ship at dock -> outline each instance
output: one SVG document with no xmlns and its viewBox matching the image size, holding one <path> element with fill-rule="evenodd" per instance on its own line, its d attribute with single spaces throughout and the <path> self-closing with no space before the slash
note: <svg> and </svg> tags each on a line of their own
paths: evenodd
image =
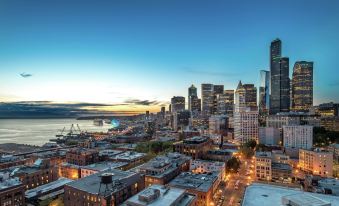
<svg viewBox="0 0 339 206">
<path fill-rule="evenodd" d="M 78 124 L 71 124 L 71 126 L 69 130 L 67 131 L 65 126 L 60 132 L 61 133 L 54 135 L 57 137 L 53 139 L 50 139 L 51 142 L 55 142 L 58 144 L 63 144 L 70 141 L 74 140 L 75 141 L 80 138 L 84 138 L 89 136 L 90 135 L 86 132 L 83 132 L 80 128 Z"/>
</svg>

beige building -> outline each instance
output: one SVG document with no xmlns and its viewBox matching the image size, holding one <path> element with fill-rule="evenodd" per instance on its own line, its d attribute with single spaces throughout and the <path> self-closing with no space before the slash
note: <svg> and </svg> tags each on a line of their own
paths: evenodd
<svg viewBox="0 0 339 206">
<path fill-rule="evenodd" d="M 257 180 L 266 180 L 270 181 L 272 178 L 272 156 L 271 152 L 256 152 L 254 160 L 255 172 L 255 176 Z"/>
<path fill-rule="evenodd" d="M 333 155 L 331 152 L 323 150 L 322 150 L 318 148 L 314 150 L 310 150 L 300 149 L 299 152 L 299 168 L 304 171 L 311 174 L 316 175 L 323 177 L 332 177 L 333 175 Z"/>
</svg>

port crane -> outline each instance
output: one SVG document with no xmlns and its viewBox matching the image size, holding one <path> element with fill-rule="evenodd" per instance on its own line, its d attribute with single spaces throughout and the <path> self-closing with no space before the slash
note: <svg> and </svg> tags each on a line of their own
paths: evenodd
<svg viewBox="0 0 339 206">
<path fill-rule="evenodd" d="M 78 124 L 74 125 L 76 124 L 71 124 L 71 126 L 66 136 L 75 136 L 82 133 L 82 132 L 79 125 Z M 65 127 L 61 130 L 60 134 L 57 134 L 56 137 L 64 137 L 64 133 L 66 129 L 66 127 Z"/>
</svg>

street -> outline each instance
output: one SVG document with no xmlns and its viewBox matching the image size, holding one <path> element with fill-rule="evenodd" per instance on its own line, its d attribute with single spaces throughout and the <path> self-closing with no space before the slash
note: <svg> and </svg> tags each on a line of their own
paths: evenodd
<svg viewBox="0 0 339 206">
<path fill-rule="evenodd" d="M 252 167 L 251 169 L 251 165 L 253 168 L 253 163 L 251 161 L 253 160 L 243 159 L 240 158 L 241 162 L 241 166 L 238 174 L 229 174 L 226 179 L 227 179 L 226 184 L 222 184 L 218 187 L 220 188 L 218 193 L 216 196 L 216 205 L 221 206 L 234 206 L 241 205 L 241 201 L 246 187 L 247 186 L 251 184 L 254 178 L 254 171 Z"/>
</svg>

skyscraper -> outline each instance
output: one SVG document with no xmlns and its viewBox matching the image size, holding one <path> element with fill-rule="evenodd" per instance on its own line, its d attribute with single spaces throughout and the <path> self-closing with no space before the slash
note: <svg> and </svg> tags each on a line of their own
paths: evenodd
<svg viewBox="0 0 339 206">
<path fill-rule="evenodd" d="M 174 113 L 185 110 L 185 97 L 179 96 L 175 96 L 171 98 L 171 112 Z"/>
<path fill-rule="evenodd" d="M 223 94 L 224 90 L 224 85 L 214 85 L 213 88 L 213 107 L 212 112 L 213 114 L 217 114 L 218 112 L 218 95 Z"/>
<path fill-rule="evenodd" d="M 239 112 L 241 109 L 246 107 L 245 96 L 245 87 L 244 89 L 243 85 L 241 81 L 239 81 L 237 88 L 235 92 L 235 112 Z"/>
<path fill-rule="evenodd" d="M 307 112 L 313 105 L 313 62 L 301 61 L 297 61 L 299 62 L 296 62 L 293 69 L 292 82 L 292 110 L 295 111 Z"/>
<path fill-rule="evenodd" d="M 197 114 L 201 112 L 201 99 L 200 99 L 196 96 L 191 96 L 190 99 L 190 105 L 191 103 L 190 111 L 195 114 Z"/>
<path fill-rule="evenodd" d="M 243 88 L 245 89 L 245 100 L 246 106 L 251 107 L 257 107 L 257 88 L 253 85 L 255 84 L 243 84 Z"/>
<path fill-rule="evenodd" d="M 218 114 L 226 114 L 229 116 L 233 116 L 234 102 L 234 90 L 224 90 L 224 92 L 223 94 L 219 94 L 217 98 L 218 104 Z"/>
<path fill-rule="evenodd" d="M 202 112 L 204 115 L 208 115 L 212 114 L 213 110 L 213 95 L 214 91 L 213 88 L 213 84 L 201 84 L 201 89 L 202 107 Z"/>
<path fill-rule="evenodd" d="M 240 80 L 239 83 L 235 92 L 235 111 L 238 111 L 242 109 L 240 108 L 251 107 L 252 107 L 252 110 L 256 108 L 257 108 L 257 90 L 254 84 L 242 84 L 242 82 Z"/>
<path fill-rule="evenodd" d="M 191 110 L 191 97 L 197 97 L 197 88 L 192 84 L 188 89 L 188 110 L 192 111 Z"/>
<path fill-rule="evenodd" d="M 249 91 L 246 95 L 246 90 L 244 86 L 240 80 L 235 93 L 235 99 L 234 122 L 234 136 L 235 140 L 239 143 L 245 143 L 249 141 L 249 140 L 253 140 L 258 141 L 258 114 L 257 107 L 253 106 L 253 90 L 251 86 L 246 86 Z M 251 101 L 247 102 L 246 103 L 246 99 Z M 246 97 L 247 94 L 250 97 Z"/>
<path fill-rule="evenodd" d="M 267 113 L 270 103 L 269 105 L 270 94 L 269 90 L 270 86 L 270 72 L 265 70 L 261 70 L 260 72 L 260 76 L 259 93 L 259 112 L 261 115 Z"/>
<path fill-rule="evenodd" d="M 289 59 L 286 57 L 281 57 L 281 39 L 277 39 L 271 42 L 270 51 L 270 74 L 271 78 L 270 89 L 271 94 L 270 95 L 270 113 L 275 114 L 281 112 L 288 112 L 290 107 L 290 91 L 289 68 Z"/>
</svg>

